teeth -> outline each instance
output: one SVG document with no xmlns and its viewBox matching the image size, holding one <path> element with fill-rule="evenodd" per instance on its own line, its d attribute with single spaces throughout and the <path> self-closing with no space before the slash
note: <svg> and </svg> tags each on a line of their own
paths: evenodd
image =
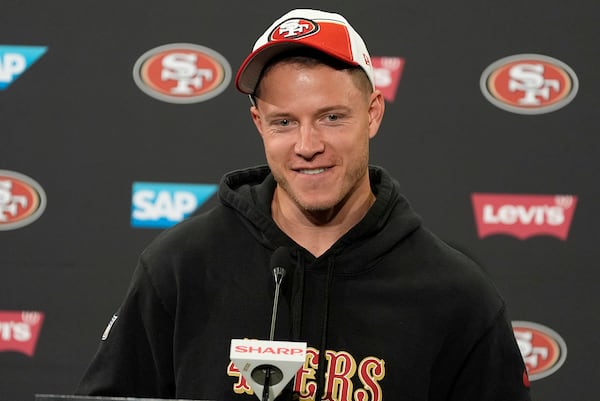
<svg viewBox="0 0 600 401">
<path fill-rule="evenodd" d="M 319 169 L 314 169 L 300 170 L 300 173 L 305 174 L 312 175 L 321 173 L 325 171 L 324 167 Z"/>
</svg>

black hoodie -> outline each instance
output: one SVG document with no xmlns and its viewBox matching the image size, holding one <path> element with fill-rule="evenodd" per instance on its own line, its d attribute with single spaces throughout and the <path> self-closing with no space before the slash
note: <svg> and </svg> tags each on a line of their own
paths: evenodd
<svg viewBox="0 0 600 401">
<path fill-rule="evenodd" d="M 524 364 L 506 314 L 504 302 L 481 268 L 466 256 L 452 248 L 426 230 L 398 189 L 398 185 L 382 168 L 370 167 L 371 185 L 377 199 L 363 219 L 317 259 L 282 232 L 271 218 L 270 209 L 275 182 L 266 165 L 226 174 L 219 190 L 220 204 L 209 211 L 190 218 L 159 235 L 141 255 L 127 296 L 105 332 L 98 351 L 77 390 L 77 394 L 223 400 L 257 400 L 229 358 L 230 341 L 234 338 L 269 339 L 274 283 L 269 261 L 276 248 L 288 247 L 291 260 L 283 287 L 274 339 L 307 341 L 309 353 L 294 382 L 300 400 L 313 400 L 319 392 L 323 400 L 476 401 L 521 401 L 530 399 Z M 326 357 L 319 368 L 318 355 L 325 352 Z"/>
</svg>

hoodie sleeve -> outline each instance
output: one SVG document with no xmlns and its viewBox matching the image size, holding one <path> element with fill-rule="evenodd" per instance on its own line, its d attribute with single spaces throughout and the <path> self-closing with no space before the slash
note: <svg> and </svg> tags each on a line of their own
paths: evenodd
<svg viewBox="0 0 600 401">
<path fill-rule="evenodd" d="M 129 289 L 124 301 L 104 333 L 98 350 L 75 392 L 76 394 L 98 396 L 118 396 L 174 398 L 173 352 L 172 348 L 174 319 L 159 296 L 143 261 L 140 261 L 136 269 Z"/>
<path fill-rule="evenodd" d="M 473 347 L 457 377 L 451 396 L 448 400 L 455 401 L 530 401 L 529 381 L 527 376 L 523 359 L 517 345 L 511 326 L 503 308 L 493 325 Z"/>
</svg>

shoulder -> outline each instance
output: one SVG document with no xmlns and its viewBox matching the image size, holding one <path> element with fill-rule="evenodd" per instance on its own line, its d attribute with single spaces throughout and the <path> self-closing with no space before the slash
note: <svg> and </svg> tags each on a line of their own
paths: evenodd
<svg viewBox="0 0 600 401">
<path fill-rule="evenodd" d="M 172 310 L 175 306 L 177 295 L 185 286 L 202 281 L 207 269 L 215 265 L 214 255 L 225 253 L 230 246 L 225 238 L 233 236 L 233 232 L 240 231 L 239 222 L 229 208 L 219 205 L 204 213 L 192 216 L 178 224 L 162 232 L 141 252 L 131 285 L 141 291 L 149 291 L 159 298 L 168 310 Z"/>
<path fill-rule="evenodd" d="M 218 251 L 218 246 L 223 246 L 223 239 L 229 234 L 237 230 L 236 225 L 240 225 L 234 215 L 228 208 L 219 205 L 204 213 L 192 216 L 176 225 L 163 231 L 152 240 L 141 253 L 139 259 L 139 266 L 150 279 L 157 284 L 174 281 L 178 275 L 182 274 L 182 269 L 205 264 L 204 260 L 210 252 Z"/>
<path fill-rule="evenodd" d="M 428 230 L 421 227 L 412 234 L 407 240 L 413 250 L 413 268 L 417 272 L 416 276 L 422 286 L 427 289 L 439 299 L 442 309 L 453 316 L 463 316 L 467 319 L 476 319 L 485 325 L 489 325 L 504 308 L 504 301 L 489 273 L 483 266 L 471 257 L 442 240 Z"/>
<path fill-rule="evenodd" d="M 207 243 L 224 234 L 233 231 L 236 224 L 236 216 L 227 208 L 219 205 L 204 213 L 192 216 L 172 227 L 161 232 L 143 251 L 141 255 L 142 259 L 149 263 L 155 263 L 167 258 L 172 262 L 173 255 L 185 255 L 201 248 Z"/>
</svg>

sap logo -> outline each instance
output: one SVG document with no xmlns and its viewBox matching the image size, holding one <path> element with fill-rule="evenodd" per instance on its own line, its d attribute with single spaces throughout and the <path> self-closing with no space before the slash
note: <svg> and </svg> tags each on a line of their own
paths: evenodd
<svg viewBox="0 0 600 401">
<path fill-rule="evenodd" d="M 0 45 L 0 90 L 3 90 L 7 88 L 24 72 L 40 58 L 46 51 L 48 47 L 36 46 L 4 46 Z"/>
<path fill-rule="evenodd" d="M 217 190 L 217 184 L 188 184 L 135 182 L 132 187 L 132 203 L 131 226 L 141 228 L 166 228 L 172 226 L 188 217 L 214 194 Z"/>
</svg>

